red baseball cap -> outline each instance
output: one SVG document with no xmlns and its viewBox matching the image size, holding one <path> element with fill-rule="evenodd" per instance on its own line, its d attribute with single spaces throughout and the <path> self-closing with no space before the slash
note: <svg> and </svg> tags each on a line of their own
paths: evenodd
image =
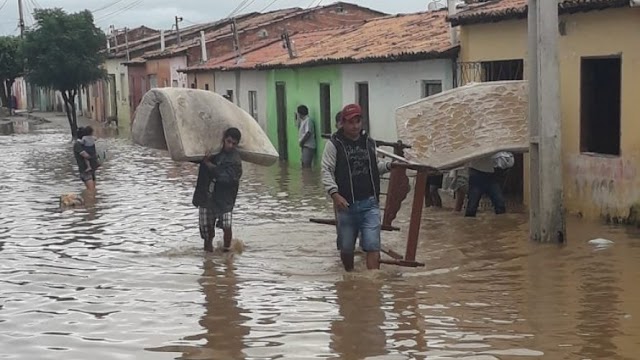
<svg viewBox="0 0 640 360">
<path fill-rule="evenodd" d="M 357 104 L 349 104 L 344 107 L 342 111 L 342 119 L 345 120 L 349 120 L 357 116 L 361 116 L 362 115 L 362 111 L 361 107 Z"/>
</svg>

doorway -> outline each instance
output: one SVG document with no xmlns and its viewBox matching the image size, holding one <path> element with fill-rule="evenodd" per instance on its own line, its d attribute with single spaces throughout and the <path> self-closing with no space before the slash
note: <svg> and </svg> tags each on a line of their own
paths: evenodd
<svg viewBox="0 0 640 360">
<path fill-rule="evenodd" d="M 330 99 L 331 95 L 331 91 L 330 84 L 326 83 L 320 83 L 320 108 L 321 128 L 323 134 L 331 134 L 332 132 L 331 100 Z"/>
<path fill-rule="evenodd" d="M 281 161 L 288 161 L 287 136 L 287 115 L 286 92 L 286 84 L 283 82 L 276 82 L 276 102 L 277 122 L 278 142 L 278 146 L 279 156 Z"/>
<path fill-rule="evenodd" d="M 362 119 L 363 127 L 370 135 L 371 131 L 370 127 L 369 104 L 369 86 L 367 82 L 360 82 L 362 83 L 357 83 L 356 94 L 357 101 L 360 106 L 362 110 Z"/>
<path fill-rule="evenodd" d="M 488 61 L 481 63 L 484 82 L 503 81 L 519 81 L 524 79 L 524 63 L 522 59 L 514 59 L 512 60 Z M 503 192 L 506 198 L 520 204 L 522 203 L 524 195 L 524 159 L 523 154 L 514 154 L 515 165 L 508 170 L 502 180 Z"/>
<path fill-rule="evenodd" d="M 107 120 L 117 122 L 118 115 L 117 112 L 117 99 L 116 82 L 116 78 L 115 74 L 109 74 L 108 77 L 109 99 L 110 99 L 109 108 L 109 115 Z"/>
</svg>

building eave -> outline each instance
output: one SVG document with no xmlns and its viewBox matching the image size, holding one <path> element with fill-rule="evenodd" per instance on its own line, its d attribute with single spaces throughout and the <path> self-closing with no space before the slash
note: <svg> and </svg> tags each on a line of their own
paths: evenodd
<svg viewBox="0 0 640 360">
<path fill-rule="evenodd" d="M 489 13 L 478 12 L 477 14 L 473 13 L 467 14 L 462 13 L 447 18 L 452 26 L 469 25 L 500 22 L 511 20 L 519 20 L 526 19 L 528 15 L 528 6 L 526 5 L 516 8 L 510 8 L 493 11 Z M 569 1 L 557 4 L 561 15 L 592 11 L 603 10 L 614 8 L 618 8 L 629 7 L 629 0 L 594 0 L 589 2 L 575 1 Z"/>
<path fill-rule="evenodd" d="M 283 63 L 281 64 L 265 64 L 257 65 L 254 69 L 261 70 L 283 69 L 292 68 L 298 68 L 322 66 L 377 63 L 406 62 L 443 59 L 455 59 L 459 52 L 459 46 L 456 46 L 444 51 L 417 52 L 396 54 L 385 56 L 375 56 L 359 58 L 345 57 L 347 58 L 333 58 L 317 59 L 305 62 L 292 64 Z"/>
</svg>

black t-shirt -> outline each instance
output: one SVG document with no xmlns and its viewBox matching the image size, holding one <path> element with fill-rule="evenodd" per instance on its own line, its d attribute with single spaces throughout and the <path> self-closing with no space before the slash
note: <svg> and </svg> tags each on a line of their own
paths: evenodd
<svg viewBox="0 0 640 360">
<path fill-rule="evenodd" d="M 85 160 L 85 159 L 81 154 L 81 152 L 85 151 L 84 148 L 80 142 L 76 141 L 73 146 L 74 157 L 75 157 L 78 167 L 79 171 L 82 173 L 86 171 L 87 170 L 87 166 Z"/>
<path fill-rule="evenodd" d="M 365 137 L 361 136 L 356 142 L 349 139 L 344 139 L 343 142 L 349 165 L 351 172 L 351 177 L 353 185 L 353 195 L 356 201 L 363 200 L 375 196 L 375 192 L 372 181 L 370 158 L 369 150 L 368 150 Z"/>
</svg>

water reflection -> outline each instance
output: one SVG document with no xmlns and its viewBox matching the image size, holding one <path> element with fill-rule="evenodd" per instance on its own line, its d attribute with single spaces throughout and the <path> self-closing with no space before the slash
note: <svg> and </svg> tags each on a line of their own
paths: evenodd
<svg viewBox="0 0 640 360">
<path fill-rule="evenodd" d="M 198 281 L 204 294 L 204 305 L 205 311 L 199 322 L 204 332 L 198 335 L 186 337 L 185 340 L 199 342 L 204 339 L 204 345 L 196 350 L 192 349 L 183 353 L 183 359 L 200 359 L 204 358 L 215 359 L 245 359 L 244 351 L 245 346 L 244 339 L 250 332 L 250 328 L 242 324 L 249 319 L 241 314 L 245 311 L 239 307 L 239 285 L 235 273 L 233 262 L 228 259 L 225 264 L 217 264 L 211 259 L 206 259 L 203 265 L 204 272 Z"/>
<path fill-rule="evenodd" d="M 341 318 L 332 322 L 331 329 L 332 334 L 331 341 L 331 349 L 342 359 L 362 359 L 387 354 L 385 333 L 383 329 L 385 320 L 385 315 L 383 307 L 382 281 L 369 279 L 361 280 L 351 278 L 337 283 L 335 287 L 336 295 L 336 300 Z"/>
<path fill-rule="evenodd" d="M 197 213 L 191 204 L 197 166 L 172 162 L 165 152 L 137 147 L 125 138 L 113 138 L 104 133 L 110 157 L 98 173 L 98 193 L 83 208 L 60 210 L 58 206 L 59 195 L 84 189 L 75 172 L 67 128 L 46 127 L 23 134 L 0 137 L 0 341 L 0 358 L 27 359 L 176 359 L 269 359 L 330 358 L 353 359 L 635 359 L 640 345 L 639 231 L 570 220 L 566 247 L 538 246 L 527 241 L 527 216 L 519 213 L 496 217 L 489 213 L 469 220 L 445 211 L 425 210 L 417 258 L 428 265 L 418 269 L 385 268 L 378 273 L 343 274 L 335 248 L 335 228 L 309 223 L 308 218 L 331 217 L 333 212 L 321 184 L 318 170 L 304 170 L 281 163 L 268 169 L 246 164 L 234 219 L 235 233 L 246 245 L 246 251 L 229 262 L 220 254 L 204 257 L 197 228 Z M 409 207 L 402 209 L 396 222 L 404 231 L 383 234 L 384 244 L 402 253 L 405 242 Z M 612 247 L 595 249 L 587 241 L 599 237 L 614 241 Z"/>
</svg>

